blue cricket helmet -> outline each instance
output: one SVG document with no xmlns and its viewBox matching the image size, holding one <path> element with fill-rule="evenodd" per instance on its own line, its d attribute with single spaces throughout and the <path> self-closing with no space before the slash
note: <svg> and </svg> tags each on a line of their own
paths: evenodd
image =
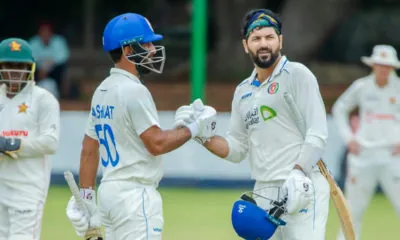
<svg viewBox="0 0 400 240">
<path fill-rule="evenodd" d="M 251 202 L 242 200 L 239 200 L 234 203 L 231 216 L 232 224 L 235 231 L 239 236 L 247 240 L 268 240 L 275 232 L 278 226 L 282 225 L 286 225 L 286 222 L 278 218 L 269 215 L 267 211 L 259 207 L 255 204 Z"/>
<path fill-rule="evenodd" d="M 159 34 L 155 34 L 153 29 L 150 23 L 146 18 L 141 15 L 134 13 L 125 13 L 115 17 L 107 24 L 103 33 L 103 47 L 106 52 L 119 48 L 122 46 L 133 43 L 140 43 L 140 44 L 158 41 L 163 39 L 163 36 Z"/>
<path fill-rule="evenodd" d="M 139 74 L 146 74 L 150 72 L 162 73 L 166 57 L 165 56 L 165 47 L 160 45 L 148 44 L 146 43 L 152 43 L 163 39 L 163 36 L 155 33 L 149 21 L 141 15 L 133 13 L 125 13 L 114 18 L 107 24 L 103 33 L 103 49 L 107 52 L 127 46 L 129 46 L 133 51 L 124 56 L 128 61 L 135 65 Z"/>
</svg>

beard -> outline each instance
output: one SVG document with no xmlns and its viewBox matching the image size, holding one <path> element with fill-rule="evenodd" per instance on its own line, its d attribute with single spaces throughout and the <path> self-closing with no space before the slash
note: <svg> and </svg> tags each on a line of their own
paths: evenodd
<svg viewBox="0 0 400 240">
<path fill-rule="evenodd" d="M 265 47 L 258 49 L 256 53 L 253 52 L 249 50 L 249 54 L 254 64 L 260 68 L 266 69 L 272 66 L 278 58 L 280 54 L 280 51 L 279 46 L 277 49 L 273 50 L 269 48 Z M 268 53 L 268 55 L 266 56 L 260 56 L 261 54 L 262 51 L 262 54 Z"/>
</svg>

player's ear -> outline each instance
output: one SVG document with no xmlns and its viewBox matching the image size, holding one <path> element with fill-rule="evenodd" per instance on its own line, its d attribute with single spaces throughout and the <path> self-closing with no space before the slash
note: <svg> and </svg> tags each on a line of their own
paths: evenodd
<svg viewBox="0 0 400 240">
<path fill-rule="evenodd" d="M 131 45 L 127 45 L 123 47 L 123 55 L 128 56 L 126 55 L 131 55 L 135 52 L 134 51 Z"/>
<path fill-rule="evenodd" d="M 244 51 L 248 54 L 249 53 L 246 39 L 243 39 L 242 42 L 244 49 Z"/>
<path fill-rule="evenodd" d="M 281 35 L 283 34 L 279 35 L 280 45 L 280 50 L 282 50 L 283 44 L 283 35 Z"/>
</svg>

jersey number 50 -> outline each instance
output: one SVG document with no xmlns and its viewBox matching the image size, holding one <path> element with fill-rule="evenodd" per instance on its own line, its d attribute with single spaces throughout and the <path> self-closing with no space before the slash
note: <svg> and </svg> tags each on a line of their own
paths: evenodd
<svg viewBox="0 0 400 240">
<path fill-rule="evenodd" d="M 102 166 L 107 167 L 111 162 L 111 166 L 115 167 L 119 162 L 119 155 L 116 146 L 116 144 L 113 132 L 111 127 L 107 124 L 101 125 L 103 124 L 97 124 L 96 126 L 95 124 L 95 129 L 100 145 L 102 145 L 105 149 L 107 155 L 104 159 L 102 155 L 101 158 Z M 110 144 L 111 146 L 113 149 L 110 148 Z"/>
</svg>

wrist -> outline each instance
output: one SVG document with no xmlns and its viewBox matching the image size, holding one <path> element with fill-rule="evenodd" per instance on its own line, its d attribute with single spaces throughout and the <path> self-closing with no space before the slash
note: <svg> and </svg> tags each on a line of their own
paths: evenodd
<svg viewBox="0 0 400 240">
<path fill-rule="evenodd" d="M 306 176 L 308 175 L 306 173 L 301 166 L 297 164 L 296 163 L 292 171 L 300 172 L 301 173 Z"/>
<path fill-rule="evenodd" d="M 199 134 L 200 130 L 199 126 L 196 121 L 193 122 L 185 126 L 189 129 L 189 130 L 191 134 L 192 139 L 193 138 L 197 136 Z"/>
<path fill-rule="evenodd" d="M 94 201 L 95 203 L 96 199 L 96 194 L 94 189 L 88 188 L 81 188 L 80 191 L 80 195 L 82 199 L 90 201 Z"/>
</svg>

